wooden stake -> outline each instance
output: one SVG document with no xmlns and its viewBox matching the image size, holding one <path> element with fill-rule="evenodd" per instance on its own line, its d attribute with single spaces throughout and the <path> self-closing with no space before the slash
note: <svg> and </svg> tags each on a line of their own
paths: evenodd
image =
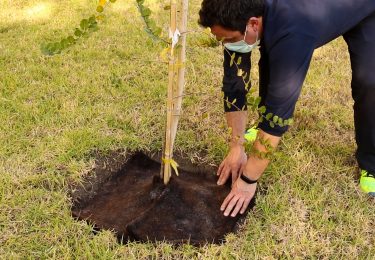
<svg viewBox="0 0 375 260">
<path fill-rule="evenodd" d="M 168 88 L 167 111 L 167 116 L 166 133 L 164 149 L 164 163 L 163 176 L 164 184 L 168 184 L 171 176 L 171 164 L 170 164 L 172 157 L 172 147 L 173 143 L 171 134 L 173 117 L 173 92 L 175 81 L 175 46 L 171 45 L 169 65 L 169 81 Z M 176 23 L 177 19 L 177 15 L 176 0 L 171 0 L 170 21 L 170 31 L 172 35 L 175 34 L 177 27 Z"/>
<path fill-rule="evenodd" d="M 173 157 L 173 152 L 175 140 L 177 132 L 179 119 L 181 114 L 183 96 L 185 84 L 185 74 L 186 52 L 186 35 L 188 19 L 188 15 L 189 1 L 187 0 L 182 0 L 181 7 L 181 15 L 180 19 L 179 30 L 182 34 L 181 39 L 181 47 L 179 53 L 178 62 L 179 66 L 177 88 L 174 94 L 174 109 L 173 113 L 174 119 L 172 125 L 172 155 Z"/>
</svg>

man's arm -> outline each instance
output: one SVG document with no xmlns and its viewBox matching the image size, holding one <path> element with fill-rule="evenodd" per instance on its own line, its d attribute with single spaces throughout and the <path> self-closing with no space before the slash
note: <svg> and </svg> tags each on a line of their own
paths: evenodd
<svg viewBox="0 0 375 260">
<path fill-rule="evenodd" d="M 232 217 L 235 217 L 238 213 L 242 214 L 245 212 L 255 193 L 257 185 L 256 183 L 252 184 L 248 184 L 240 178 L 238 178 L 232 187 L 232 190 L 226 198 L 221 206 L 221 211 L 224 211 L 224 216 L 229 216 L 230 213 Z M 246 177 L 254 181 L 259 179 L 267 167 L 270 161 L 267 158 L 263 159 L 254 154 L 250 154 L 243 173 Z M 256 140 L 253 145 L 253 149 L 261 153 L 265 153 L 272 152 L 268 150 L 271 147 L 272 151 L 275 150 L 279 143 L 281 138 L 277 136 L 270 135 L 261 130 L 258 133 L 258 139 L 262 140 L 262 142 Z M 266 142 L 271 146 L 267 147 L 261 143 Z"/>
<path fill-rule="evenodd" d="M 243 173 L 247 177 L 252 180 L 258 180 L 261 176 L 267 167 L 269 163 L 269 159 L 265 158 L 263 159 L 258 156 L 254 154 L 250 154 L 245 168 Z M 277 147 L 281 139 L 281 137 L 271 135 L 267 133 L 262 130 L 259 130 L 258 135 L 258 139 L 262 140 L 268 143 L 272 150 L 268 152 L 268 148 L 263 145 L 259 140 L 255 141 L 253 145 L 253 149 L 261 153 L 272 153 Z"/>
<path fill-rule="evenodd" d="M 219 176 L 218 183 L 219 185 L 223 185 L 227 181 L 230 176 L 232 176 L 232 183 L 236 180 L 239 174 L 243 169 L 245 165 L 247 159 L 243 145 L 245 141 L 244 139 L 244 135 L 246 127 L 248 114 L 247 111 L 238 111 L 234 112 L 226 112 L 226 118 L 228 126 L 231 130 L 231 138 L 229 144 L 230 150 L 227 156 L 224 160 L 219 167 L 217 174 Z"/>
<path fill-rule="evenodd" d="M 288 119 L 292 117 L 299 94 L 308 69 L 315 46 L 314 37 L 299 33 L 292 33 L 287 35 L 279 41 L 275 41 L 274 46 L 270 46 L 266 57 L 266 61 L 260 69 L 266 71 L 268 79 L 265 82 L 262 76 L 263 88 L 261 88 L 262 98 L 262 105 L 266 106 L 266 114 L 270 113 L 283 119 Z M 240 177 L 234 184 L 231 192 L 224 201 L 221 208 L 225 216 L 236 216 L 238 212 L 243 213 L 246 209 L 254 195 L 257 184 L 249 184 L 243 181 Z M 261 129 L 259 135 L 263 141 L 267 139 L 271 147 L 276 148 L 282 135 L 287 131 L 288 127 L 270 124 L 269 120 L 264 120 L 257 126 Z M 269 160 L 258 158 L 251 154 L 250 157 L 244 169 L 245 176 L 252 180 L 258 180 L 269 164 Z M 260 152 L 269 152 L 265 146 L 260 141 L 254 142 L 254 150 Z"/>
<path fill-rule="evenodd" d="M 235 112 L 228 112 L 225 114 L 228 127 L 231 129 L 231 139 L 230 146 L 241 144 L 243 144 L 245 140 L 244 138 L 244 134 L 246 129 L 248 113 L 247 111 L 237 111 Z"/>
<path fill-rule="evenodd" d="M 240 171 L 244 168 L 247 158 L 243 146 L 245 129 L 247 122 L 247 102 L 246 97 L 247 91 L 244 80 L 248 81 L 249 79 L 251 64 L 251 53 L 236 53 L 223 49 L 224 55 L 223 69 L 224 68 L 223 86 L 222 90 L 224 94 L 224 110 L 226 114 L 227 126 L 232 129 L 231 140 L 229 144 L 230 149 L 228 154 L 221 164 L 217 173 L 219 177 L 218 184 L 223 185 L 231 175 L 233 183 L 236 180 Z M 238 68 L 247 73 L 246 79 L 244 79 L 238 75 Z M 240 64 L 234 64 L 241 60 Z"/>
</svg>

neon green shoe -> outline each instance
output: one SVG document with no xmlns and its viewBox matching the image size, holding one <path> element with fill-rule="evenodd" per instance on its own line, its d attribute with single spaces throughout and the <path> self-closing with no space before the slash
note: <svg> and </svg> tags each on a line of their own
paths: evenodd
<svg viewBox="0 0 375 260">
<path fill-rule="evenodd" d="M 250 142 L 254 142 L 256 140 L 258 132 L 258 129 L 255 127 L 248 129 L 245 134 L 244 136 L 247 141 Z"/>
<path fill-rule="evenodd" d="M 363 191 L 373 197 L 375 197 L 375 173 L 371 173 L 365 170 L 362 170 L 361 173 L 360 182 L 360 186 Z"/>
</svg>

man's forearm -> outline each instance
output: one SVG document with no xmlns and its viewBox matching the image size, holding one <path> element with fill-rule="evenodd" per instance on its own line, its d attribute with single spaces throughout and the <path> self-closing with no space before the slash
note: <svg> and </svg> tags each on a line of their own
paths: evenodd
<svg viewBox="0 0 375 260">
<path fill-rule="evenodd" d="M 237 145 L 243 145 L 244 141 L 244 134 L 246 129 L 247 119 L 248 114 L 247 111 L 236 111 L 234 112 L 227 112 L 226 114 L 226 118 L 228 126 L 229 127 L 231 128 L 231 137 L 230 146 Z"/>
<path fill-rule="evenodd" d="M 261 176 L 267 167 L 270 161 L 269 159 L 260 157 L 255 154 L 250 154 L 244 171 L 245 176 L 253 180 L 258 180 Z M 277 147 L 281 139 L 281 137 L 271 135 L 261 130 L 259 130 L 257 139 L 263 140 L 261 144 L 259 140 L 255 141 L 253 145 L 253 149 L 258 152 L 263 153 L 273 153 L 269 149 L 275 150 Z M 270 147 L 266 147 L 263 143 L 267 142 Z"/>
<path fill-rule="evenodd" d="M 248 115 L 247 111 L 238 111 L 234 112 L 226 112 L 226 118 L 228 127 L 232 128 L 230 145 L 231 147 L 240 145 L 242 147 L 245 141 L 244 135 L 246 128 Z M 259 179 L 267 167 L 269 163 L 269 159 L 266 158 L 262 159 L 256 154 L 248 154 L 248 160 L 245 167 L 244 174 L 248 177 L 253 180 Z M 263 153 L 273 153 L 269 149 L 275 150 L 277 147 L 281 139 L 281 137 L 271 135 L 267 133 L 262 130 L 259 130 L 257 139 L 264 140 L 261 142 L 258 140 L 253 143 L 253 148 L 256 152 Z M 267 143 L 269 147 L 267 148 L 263 143 Z"/>
</svg>

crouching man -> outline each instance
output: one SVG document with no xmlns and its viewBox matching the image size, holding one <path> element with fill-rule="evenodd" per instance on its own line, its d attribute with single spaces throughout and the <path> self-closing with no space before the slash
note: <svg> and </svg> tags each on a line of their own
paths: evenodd
<svg viewBox="0 0 375 260">
<path fill-rule="evenodd" d="M 222 41 L 225 47 L 224 54 L 224 71 L 223 90 L 225 98 L 225 109 L 228 126 L 232 128 L 232 139 L 230 143 L 230 151 L 220 166 L 218 172 L 219 177 L 218 184 L 222 186 L 230 177 L 233 183 L 232 190 L 220 207 L 225 216 L 235 216 L 239 213 L 244 213 L 255 193 L 258 180 L 269 164 L 268 159 L 252 155 L 246 156 L 244 148 L 244 134 L 247 121 L 246 102 L 247 89 L 244 80 L 237 75 L 238 68 L 230 65 L 233 52 L 241 58 L 240 70 L 250 71 L 250 55 L 253 48 L 259 45 L 261 56 L 259 68 L 261 106 L 266 106 L 266 111 L 262 115 L 272 114 L 284 119 L 292 118 L 293 114 L 314 50 L 342 35 L 348 45 L 352 69 L 352 91 L 354 102 L 354 114 L 357 149 L 356 156 L 361 172 L 360 185 L 363 191 L 375 197 L 375 116 L 372 112 L 375 108 L 375 0 L 329 0 L 325 1 L 313 0 L 282 0 L 202 0 L 199 23 L 204 27 L 209 27 L 218 40 Z M 258 126 L 258 140 L 267 140 L 269 147 L 256 140 L 253 150 L 266 153 L 272 148 L 276 148 L 282 135 L 288 130 L 287 126 L 272 125 L 269 120 L 264 120 Z M 236 105 L 228 106 L 228 102 Z"/>
</svg>

